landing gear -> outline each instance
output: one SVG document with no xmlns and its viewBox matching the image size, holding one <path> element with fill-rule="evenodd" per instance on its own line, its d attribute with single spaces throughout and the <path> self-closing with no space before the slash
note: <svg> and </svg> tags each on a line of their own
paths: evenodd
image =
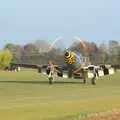
<svg viewBox="0 0 120 120">
<path fill-rule="evenodd" d="M 91 82 L 92 82 L 93 85 L 96 85 L 96 78 L 93 77 Z"/>
<path fill-rule="evenodd" d="M 95 73 L 91 81 L 93 85 L 96 85 L 97 74 Z"/>
<path fill-rule="evenodd" d="M 49 80 L 49 84 L 53 84 L 54 77 L 54 73 L 50 71 L 48 78 Z"/>
<path fill-rule="evenodd" d="M 81 71 L 83 75 L 83 83 L 86 84 L 87 82 L 87 71 L 83 69 L 81 69 Z"/>
<path fill-rule="evenodd" d="M 86 84 L 86 79 L 84 77 L 83 83 Z"/>
<path fill-rule="evenodd" d="M 53 77 L 49 77 L 49 84 L 53 84 Z"/>
</svg>

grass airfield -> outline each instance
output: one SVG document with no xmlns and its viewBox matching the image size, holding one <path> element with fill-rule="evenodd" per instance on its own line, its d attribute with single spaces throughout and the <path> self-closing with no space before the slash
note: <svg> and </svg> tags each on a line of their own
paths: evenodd
<svg viewBox="0 0 120 120">
<path fill-rule="evenodd" d="M 89 79 L 87 84 L 82 84 L 82 80 L 76 79 L 72 79 L 56 78 L 56 82 L 52 85 L 48 85 L 48 80 L 46 76 L 38 73 L 34 70 L 24 70 L 20 72 L 8 72 L 0 71 L 0 119 L 3 120 L 73 120 L 78 116 L 86 116 L 91 113 L 108 111 L 109 110 L 116 109 L 120 109 L 120 72 L 115 73 L 114 75 L 102 77 L 97 80 L 97 85 L 91 85 L 90 81 Z"/>
</svg>

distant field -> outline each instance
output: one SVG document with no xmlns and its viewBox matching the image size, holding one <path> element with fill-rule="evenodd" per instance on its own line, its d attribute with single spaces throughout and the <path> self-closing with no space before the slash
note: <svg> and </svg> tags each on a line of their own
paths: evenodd
<svg viewBox="0 0 120 120">
<path fill-rule="evenodd" d="M 47 76 L 41 75 L 34 70 L 29 70 L 27 71 L 25 70 L 18 73 L 16 72 L 6 72 L 0 71 L 0 120 L 72 120 L 73 118 L 81 115 L 85 116 L 90 113 L 105 111 L 115 109 L 120 109 L 120 71 L 115 74 L 110 76 L 101 77 L 97 82 L 96 86 L 91 85 L 90 81 L 88 79 L 88 83 L 86 85 L 82 84 L 82 80 L 69 79 L 57 78 L 55 84 L 51 85 L 48 84 Z"/>
</svg>

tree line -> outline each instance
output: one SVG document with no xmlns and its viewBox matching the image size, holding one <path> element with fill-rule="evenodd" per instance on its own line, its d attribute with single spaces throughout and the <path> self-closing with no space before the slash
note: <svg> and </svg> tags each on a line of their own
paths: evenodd
<svg viewBox="0 0 120 120">
<path fill-rule="evenodd" d="M 55 45 L 50 51 L 49 46 L 51 45 L 47 42 L 43 40 L 38 40 L 32 43 L 28 43 L 24 45 L 18 45 L 11 43 L 9 43 L 4 46 L 4 49 L 5 50 L 0 51 L 0 67 L 2 68 L 3 66 L 1 61 L 3 61 L 3 59 L 1 56 L 3 53 L 3 51 L 5 52 L 4 54 L 8 54 L 6 55 L 2 55 L 3 56 L 4 56 L 4 59 L 8 59 L 5 56 L 9 56 L 9 61 L 13 62 L 11 63 L 26 64 L 47 64 L 50 59 L 51 61 L 51 59 L 60 64 L 63 64 L 64 62 L 64 57 L 63 59 L 64 51 L 64 50 L 60 48 L 55 47 Z M 116 64 L 120 64 L 120 44 L 118 41 L 114 40 L 110 40 L 107 44 L 101 43 L 103 44 L 97 44 L 93 42 L 85 41 L 84 42 L 84 48 L 83 45 L 82 46 L 81 42 L 74 42 L 68 49 L 77 51 L 78 52 L 85 56 L 89 57 L 91 64 L 110 64 L 114 65 Z M 4 63 L 7 65 L 9 62 Z"/>
<path fill-rule="evenodd" d="M 70 49 L 79 51 L 83 56 L 88 56 L 91 62 L 91 64 L 103 64 L 120 65 L 120 43 L 118 41 L 114 40 L 110 40 L 107 44 L 103 43 L 101 44 L 97 44 L 93 42 L 85 41 L 84 42 L 85 47 L 82 47 L 84 46 L 80 43 L 74 43 L 71 47 Z"/>
</svg>

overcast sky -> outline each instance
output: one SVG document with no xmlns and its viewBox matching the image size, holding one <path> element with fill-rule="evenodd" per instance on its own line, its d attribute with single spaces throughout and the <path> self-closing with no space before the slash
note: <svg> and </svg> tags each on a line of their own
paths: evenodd
<svg viewBox="0 0 120 120">
<path fill-rule="evenodd" d="M 100 42 L 111 40 L 111 39 L 120 40 L 120 1 L 118 0 L 0 0 L 0 47 L 3 47 L 3 45 L 9 42 L 25 44 L 24 43 L 38 39 L 44 39 L 55 40 L 57 36 L 61 36 L 65 39 L 65 44 L 69 44 L 74 36 L 78 36 L 82 39 L 87 39 L 91 41 Z"/>
</svg>

